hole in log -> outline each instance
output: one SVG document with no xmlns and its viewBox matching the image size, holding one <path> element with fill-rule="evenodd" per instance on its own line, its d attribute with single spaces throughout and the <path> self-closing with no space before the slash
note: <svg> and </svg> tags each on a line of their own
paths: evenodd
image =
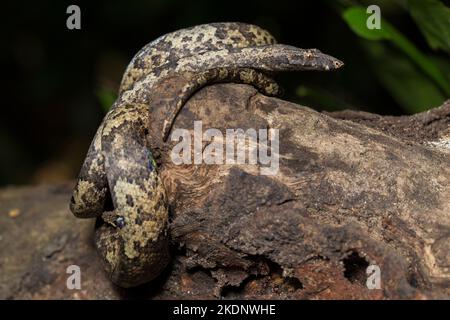
<svg viewBox="0 0 450 320">
<path fill-rule="evenodd" d="M 357 252 L 353 251 L 346 257 L 342 261 L 344 265 L 344 277 L 348 279 L 351 283 L 358 283 L 365 286 L 366 280 L 367 279 L 366 270 L 369 265 L 366 259 L 358 254 Z"/>
<path fill-rule="evenodd" d="M 303 289 L 303 285 L 302 282 L 298 279 L 294 277 L 285 277 L 284 280 L 285 284 L 292 288 L 294 292 L 295 291 L 301 289 Z"/>
<path fill-rule="evenodd" d="M 270 294 L 274 292 L 287 295 L 291 294 L 298 290 L 303 289 L 304 287 L 301 281 L 295 277 L 287 276 L 283 276 L 283 269 L 279 264 L 263 257 L 257 256 L 252 258 L 252 260 L 264 263 L 268 269 L 266 274 L 259 274 L 257 271 L 255 274 L 251 274 L 245 279 L 242 282 L 239 286 L 224 286 L 221 291 L 221 297 L 229 299 L 238 298 L 239 296 L 247 294 L 251 296 L 252 295 Z"/>
</svg>

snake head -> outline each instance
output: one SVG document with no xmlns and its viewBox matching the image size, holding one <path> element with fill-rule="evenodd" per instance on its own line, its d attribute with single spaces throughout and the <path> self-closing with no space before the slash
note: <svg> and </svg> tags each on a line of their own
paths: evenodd
<svg viewBox="0 0 450 320">
<path fill-rule="evenodd" d="M 111 211 L 105 212 L 97 220 L 95 236 L 95 242 L 103 262 L 107 275 L 116 285 L 127 288 L 137 286 L 152 280 L 159 275 L 169 262 L 168 213 L 164 189 L 159 184 L 155 184 L 150 195 L 145 196 L 145 198 L 138 198 L 139 193 L 136 188 L 133 193 L 129 187 L 128 194 L 123 194 L 124 200 L 116 200 L 116 207 Z"/>
<path fill-rule="evenodd" d="M 335 70 L 340 68 L 345 64 L 338 59 L 331 56 L 323 53 L 317 49 L 305 49 L 300 51 L 297 49 L 292 49 L 293 54 L 289 56 L 289 62 L 291 65 L 298 66 L 303 70 L 329 71 Z"/>
<path fill-rule="evenodd" d="M 112 223 L 98 222 L 95 235 L 95 240 L 98 252 L 99 252 L 106 272 L 111 281 L 117 285 L 125 288 L 134 287 L 150 281 L 159 275 L 166 266 L 170 258 L 168 247 L 168 243 L 167 230 L 161 232 L 154 238 L 148 235 L 150 228 L 131 222 L 126 216 L 116 215 L 116 219 Z"/>
</svg>

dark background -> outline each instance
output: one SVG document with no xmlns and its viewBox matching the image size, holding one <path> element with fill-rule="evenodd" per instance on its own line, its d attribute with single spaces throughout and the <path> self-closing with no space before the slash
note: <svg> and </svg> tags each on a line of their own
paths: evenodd
<svg viewBox="0 0 450 320">
<path fill-rule="evenodd" d="M 277 78 L 287 91 L 283 98 L 321 110 L 335 110 L 350 108 L 382 114 L 399 115 L 409 113 L 392 98 L 368 67 L 367 57 L 361 45 L 362 40 L 352 32 L 340 16 L 342 4 L 349 1 L 292 1 L 282 0 L 260 1 L 215 1 L 149 0 L 145 1 L 106 1 L 92 2 L 47 1 L 2 3 L 3 41 L 1 53 L 2 75 L 4 79 L 0 125 L 0 185 L 52 182 L 74 178 L 78 172 L 90 142 L 111 98 L 117 90 L 123 72 L 128 62 L 142 46 L 161 35 L 174 30 L 198 24 L 221 21 L 238 21 L 256 24 L 269 30 L 280 42 L 304 48 L 317 48 L 342 60 L 346 65 L 341 71 L 334 73 L 319 73 L 309 72 L 281 75 Z M 424 52 L 430 51 L 424 39 L 409 15 L 399 7 L 384 0 L 382 5 L 383 15 Z M 81 30 L 67 30 L 66 25 L 66 7 L 75 3 L 81 7 Z M 307 94 L 311 88 L 317 94 Z"/>
</svg>

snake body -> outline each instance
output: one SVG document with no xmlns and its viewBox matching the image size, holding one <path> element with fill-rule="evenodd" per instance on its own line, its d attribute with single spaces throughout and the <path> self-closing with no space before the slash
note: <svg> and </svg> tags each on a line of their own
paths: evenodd
<svg viewBox="0 0 450 320">
<path fill-rule="evenodd" d="M 240 23 L 212 23 L 179 30 L 165 35 L 144 46 L 135 56 L 126 69 L 121 84 L 118 98 L 102 121 L 92 142 L 79 175 L 70 204 L 70 209 L 77 218 L 97 218 L 95 243 L 104 263 L 107 274 L 115 284 L 124 287 L 132 287 L 149 281 L 159 275 L 169 262 L 168 209 L 166 192 L 157 172 L 156 163 L 147 145 L 149 118 L 151 104 L 150 93 L 160 80 L 175 74 L 183 74 L 188 80 L 180 92 L 175 95 L 169 103 L 162 134 L 166 139 L 178 112 L 193 93 L 204 86 L 217 82 L 233 82 L 250 84 L 266 95 L 277 95 L 280 87 L 267 75 L 280 71 L 305 70 L 332 70 L 340 67 L 342 62 L 315 49 L 301 49 L 290 46 L 277 44 L 273 36 L 257 26 Z"/>
</svg>

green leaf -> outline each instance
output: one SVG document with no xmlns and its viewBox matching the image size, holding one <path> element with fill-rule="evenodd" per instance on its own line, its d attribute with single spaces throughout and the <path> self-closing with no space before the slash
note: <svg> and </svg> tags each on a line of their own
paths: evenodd
<svg viewBox="0 0 450 320">
<path fill-rule="evenodd" d="M 397 29 L 384 19 L 381 19 L 381 29 L 377 29 L 371 30 L 367 28 L 366 23 L 368 16 L 365 9 L 358 6 L 354 6 L 345 10 L 342 15 L 344 19 L 352 30 L 363 38 L 370 40 L 387 40 L 394 44 L 399 49 L 405 53 L 418 67 L 436 83 L 447 96 L 450 96 L 450 84 L 436 65 L 421 52 L 417 49 L 415 45 L 399 32 Z"/>
<path fill-rule="evenodd" d="M 421 112 L 440 105 L 445 101 L 445 97 L 436 85 L 425 77 L 411 60 L 390 49 L 383 46 L 380 43 L 372 42 L 365 45 L 369 57 L 374 71 L 380 82 L 397 102 L 400 105 L 409 113 L 414 113 Z"/>
<path fill-rule="evenodd" d="M 442 57 L 438 56 L 433 56 L 429 58 L 433 59 L 432 60 L 438 67 L 443 73 L 449 83 L 450 83 L 450 60 L 447 58 Z"/>
<path fill-rule="evenodd" d="M 448 53 L 450 53 L 450 8 L 446 7 L 443 3 L 437 0 L 408 0 L 409 10 L 412 17 L 419 27 L 431 48 L 444 50 Z"/>
<path fill-rule="evenodd" d="M 349 104 L 334 94 L 322 88 L 302 85 L 296 88 L 296 95 L 307 105 L 313 105 L 330 111 L 348 109 L 352 107 Z"/>
<path fill-rule="evenodd" d="M 109 111 L 110 108 L 113 104 L 117 98 L 117 95 L 111 90 L 104 88 L 100 88 L 102 89 L 97 90 L 96 94 L 98 99 L 99 99 L 101 106 L 105 113 Z"/>
<path fill-rule="evenodd" d="M 342 15 L 344 19 L 352 30 L 358 35 L 368 40 L 373 40 L 390 39 L 391 35 L 389 31 L 385 27 L 384 23 L 381 24 L 381 29 L 368 29 L 366 23 L 368 16 L 365 9 L 359 6 L 355 6 L 349 8 L 344 11 Z"/>
</svg>

